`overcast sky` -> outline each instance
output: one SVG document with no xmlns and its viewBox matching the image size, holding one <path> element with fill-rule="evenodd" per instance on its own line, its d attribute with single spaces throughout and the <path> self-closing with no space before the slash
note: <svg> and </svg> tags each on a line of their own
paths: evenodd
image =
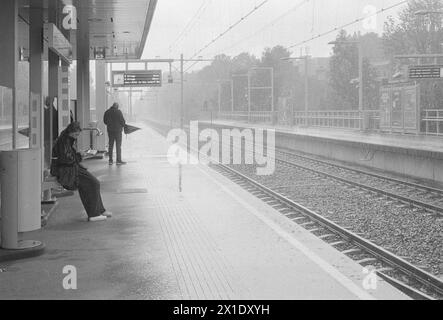
<svg viewBox="0 0 443 320">
<path fill-rule="evenodd" d="M 380 10 L 402 2 L 398 0 L 268 0 L 263 6 L 221 38 L 198 55 L 207 58 L 211 58 L 222 53 L 233 56 L 246 51 L 260 57 L 264 48 L 279 45 L 288 47 L 364 16 L 373 9 Z M 185 58 L 189 58 L 252 10 L 266 0 L 159 0 L 144 53 L 143 58 L 177 58 L 184 52 Z M 300 55 L 300 47 L 308 47 L 309 53 L 314 56 L 329 56 L 332 47 L 327 43 L 335 38 L 336 32 L 309 42 L 308 44 L 291 48 L 294 56 Z M 383 29 L 383 23 L 388 15 L 397 16 L 398 11 L 404 8 L 406 3 L 382 14 L 378 15 L 376 23 L 366 23 L 369 27 L 365 27 L 363 23 L 358 23 L 345 29 L 351 32 L 358 31 L 366 32 L 373 31 L 380 33 Z M 200 68 L 204 65 L 200 64 L 194 68 Z"/>
</svg>

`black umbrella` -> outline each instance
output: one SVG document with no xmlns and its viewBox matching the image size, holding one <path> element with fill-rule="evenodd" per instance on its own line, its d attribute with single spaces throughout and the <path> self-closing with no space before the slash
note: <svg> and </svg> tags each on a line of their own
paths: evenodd
<svg viewBox="0 0 443 320">
<path fill-rule="evenodd" d="M 30 135 L 30 128 L 25 128 L 20 130 L 17 132 L 24 136 L 29 137 Z"/>
<path fill-rule="evenodd" d="M 140 130 L 142 129 L 131 125 L 125 125 L 124 129 L 124 133 L 127 135 L 135 132 L 139 130 Z"/>
</svg>

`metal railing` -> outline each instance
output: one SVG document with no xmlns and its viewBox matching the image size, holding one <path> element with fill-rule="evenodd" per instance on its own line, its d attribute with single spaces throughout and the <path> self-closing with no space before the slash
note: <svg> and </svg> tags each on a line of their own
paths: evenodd
<svg viewBox="0 0 443 320">
<path fill-rule="evenodd" d="M 299 112 L 294 112 L 294 125 L 299 126 L 320 127 L 329 128 L 352 129 L 357 130 L 363 128 L 363 113 L 359 111 L 353 111 L 321 111 Z"/>
<path fill-rule="evenodd" d="M 355 111 L 356 110 L 340 111 L 312 111 L 308 112 L 300 111 L 294 112 L 293 119 L 293 125 L 298 126 L 313 127 L 332 128 L 352 130 L 383 131 L 381 127 L 381 111 L 377 110 Z M 278 112 L 257 112 L 238 111 L 234 112 L 220 112 L 216 117 L 220 120 L 236 121 L 248 123 L 256 123 L 277 124 L 278 120 Z M 443 110 L 435 109 L 422 110 L 420 123 L 421 127 L 421 135 L 437 136 L 443 136 Z"/>
<path fill-rule="evenodd" d="M 428 135 L 443 136 L 443 110 L 433 110 L 429 109 L 427 110 L 423 110 L 422 115 L 421 123 L 422 133 Z"/>
<path fill-rule="evenodd" d="M 221 120 L 236 121 L 251 123 L 262 123 L 275 124 L 277 119 L 277 112 L 259 111 L 250 112 L 246 111 L 237 111 L 233 112 L 222 112 L 218 113 L 217 118 Z"/>
</svg>

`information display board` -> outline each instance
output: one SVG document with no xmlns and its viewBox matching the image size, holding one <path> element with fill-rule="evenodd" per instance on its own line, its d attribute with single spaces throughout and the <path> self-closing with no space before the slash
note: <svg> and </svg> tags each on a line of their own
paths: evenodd
<svg viewBox="0 0 443 320">
<path fill-rule="evenodd" d="M 424 65 L 422 66 L 410 66 L 409 69 L 409 78 L 412 79 L 443 79 L 443 65 Z"/>
<path fill-rule="evenodd" d="M 410 133 L 418 134 L 420 130 L 419 122 L 420 112 L 420 85 L 410 85 L 408 86 L 389 86 L 381 88 L 380 111 L 380 128 L 385 131 L 393 132 Z"/>
<path fill-rule="evenodd" d="M 162 87 L 162 70 L 144 70 L 142 71 L 113 71 L 112 78 L 113 83 L 113 87 Z"/>
</svg>

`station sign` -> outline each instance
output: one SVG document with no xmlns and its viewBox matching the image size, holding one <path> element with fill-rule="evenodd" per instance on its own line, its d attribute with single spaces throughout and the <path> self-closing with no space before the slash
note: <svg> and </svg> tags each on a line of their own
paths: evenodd
<svg viewBox="0 0 443 320">
<path fill-rule="evenodd" d="M 162 70 L 145 70 L 141 71 L 139 70 L 137 71 L 114 71 L 112 75 L 113 87 L 162 87 Z"/>
<path fill-rule="evenodd" d="M 106 58 L 106 49 L 103 47 L 94 48 L 94 59 L 97 60 L 105 60 Z"/>
<path fill-rule="evenodd" d="M 443 79 L 443 65 L 424 65 L 422 66 L 413 66 L 409 67 L 409 78 L 412 79 Z"/>
</svg>

